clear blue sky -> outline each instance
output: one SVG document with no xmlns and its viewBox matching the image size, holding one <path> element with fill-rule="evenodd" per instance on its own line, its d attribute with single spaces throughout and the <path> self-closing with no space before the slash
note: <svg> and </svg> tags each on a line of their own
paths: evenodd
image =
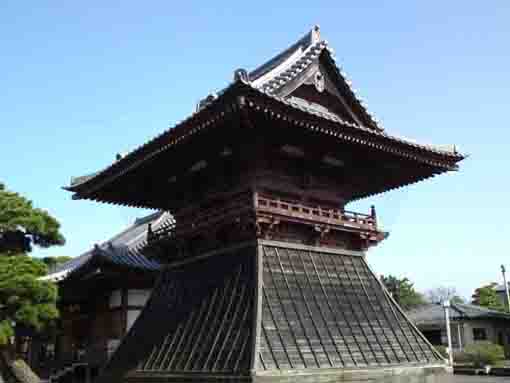
<svg viewBox="0 0 510 383">
<path fill-rule="evenodd" d="M 60 189 L 73 176 L 92 172 L 112 162 L 116 153 L 129 151 L 189 114 L 202 96 L 225 85 L 239 66 L 251 69 L 296 40 L 316 24 L 336 52 L 337 58 L 386 131 L 428 143 L 454 143 L 471 157 L 462 163 L 460 171 L 351 205 L 351 209 L 365 211 L 374 202 L 380 218 L 391 235 L 382 245 L 369 251 L 368 259 L 377 272 L 408 276 L 422 290 L 442 285 L 455 286 L 466 297 L 480 284 L 499 279 L 499 265 L 505 262 L 510 269 L 509 147 L 510 69 L 510 3 L 506 1 L 377 1 L 354 2 L 282 1 L 231 2 L 109 1 L 68 2 L 3 0 L 0 5 L 0 109 L 1 123 L 0 150 L 0 180 L 48 210 L 61 221 L 67 241 L 66 247 L 35 251 L 35 255 L 77 255 L 123 228 L 145 212 L 70 199 L 70 194 Z"/>
</svg>

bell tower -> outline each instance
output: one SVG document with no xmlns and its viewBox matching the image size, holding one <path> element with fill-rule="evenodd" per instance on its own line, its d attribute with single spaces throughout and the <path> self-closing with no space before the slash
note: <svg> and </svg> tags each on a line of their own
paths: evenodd
<svg viewBox="0 0 510 383">
<path fill-rule="evenodd" d="M 463 157 L 455 151 L 421 145 L 390 135 L 377 123 L 351 88 L 343 72 L 337 67 L 331 50 L 316 27 L 297 42 L 254 71 L 236 70 L 232 85 L 200 102 L 196 113 L 96 174 L 76 179 L 68 189 L 75 193 L 73 197 L 169 211 L 175 216 L 175 225 L 149 230 L 144 253 L 167 265 L 160 277 L 149 302 L 103 373 L 100 381 L 231 382 L 246 381 L 267 382 L 406 381 L 421 382 L 438 381 L 448 369 L 444 360 L 407 318 L 366 263 L 365 250 L 385 239 L 388 234 L 379 227 L 375 208 L 361 214 L 346 209 L 349 202 L 413 183 L 453 169 Z"/>
</svg>

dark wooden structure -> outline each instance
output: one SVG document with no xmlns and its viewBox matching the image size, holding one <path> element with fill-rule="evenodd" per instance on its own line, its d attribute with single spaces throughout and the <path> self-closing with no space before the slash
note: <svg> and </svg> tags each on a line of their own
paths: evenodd
<svg viewBox="0 0 510 383">
<path fill-rule="evenodd" d="M 456 168 L 463 156 L 452 149 L 442 149 L 403 140 L 386 132 L 367 111 L 335 63 L 331 50 L 315 28 L 296 43 L 253 72 L 236 70 L 232 85 L 200 102 L 196 113 L 96 174 L 74 179 L 69 187 L 75 198 L 166 210 L 175 215 L 176 226 L 161 229 L 149 228 L 145 254 L 167 265 L 147 306 L 103 372 L 100 382 L 140 381 L 191 382 L 259 381 L 263 382 L 404 381 L 429 382 L 448 369 L 443 359 L 406 317 L 369 268 L 363 252 L 387 237 L 378 225 L 374 207 L 366 215 L 345 210 L 348 202 L 414 183 Z"/>
<path fill-rule="evenodd" d="M 64 375 L 72 376 L 77 368 L 85 378 L 85 371 L 92 377 L 106 362 L 142 310 L 151 292 L 161 267 L 159 262 L 145 257 L 140 251 L 147 243 L 147 226 L 161 229 L 174 225 L 173 217 L 169 213 L 158 212 L 136 220 L 129 227 L 103 243 L 95 246 L 85 253 L 61 265 L 51 273 L 43 278 L 58 283 L 60 297 L 58 305 L 61 314 L 56 331 L 31 337 L 26 357 L 32 368 L 43 378 L 58 381 Z"/>
</svg>

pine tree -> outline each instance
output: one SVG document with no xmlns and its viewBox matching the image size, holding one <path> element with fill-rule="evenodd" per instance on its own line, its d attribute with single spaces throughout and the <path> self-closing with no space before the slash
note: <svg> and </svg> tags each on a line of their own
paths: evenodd
<svg viewBox="0 0 510 383">
<path fill-rule="evenodd" d="M 34 245 L 42 247 L 47 247 L 64 244 L 65 240 L 63 236 L 60 232 L 60 225 L 57 220 L 50 215 L 44 210 L 34 207 L 31 201 L 21 196 L 17 193 L 7 190 L 4 185 L 0 182 L 0 255 L 21 255 L 29 253 Z"/>
<path fill-rule="evenodd" d="M 60 223 L 45 211 L 34 207 L 32 202 L 16 193 L 8 190 L 0 182 L 0 347 L 12 346 L 11 340 L 14 336 L 16 326 L 39 331 L 52 324 L 58 316 L 58 311 L 56 306 L 57 296 L 57 287 L 53 283 L 40 280 L 49 270 L 43 261 L 28 256 L 34 246 L 47 247 L 64 244 L 65 240 L 60 231 Z"/>
</svg>

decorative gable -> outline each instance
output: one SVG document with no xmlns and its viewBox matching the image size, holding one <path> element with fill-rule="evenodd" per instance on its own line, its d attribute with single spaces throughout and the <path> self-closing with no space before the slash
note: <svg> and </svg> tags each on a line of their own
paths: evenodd
<svg viewBox="0 0 510 383">
<path fill-rule="evenodd" d="M 330 112 L 347 121 L 357 125 L 376 130 L 382 130 L 374 119 L 368 112 L 363 103 L 355 93 L 346 77 L 336 65 L 332 50 L 328 45 L 327 41 L 321 39 L 319 28 L 316 26 L 306 35 L 290 47 L 249 74 L 248 79 L 252 86 L 265 92 L 280 97 L 288 97 L 299 103 L 304 100 L 310 102 L 311 107 L 320 105 Z M 319 92 L 320 96 L 312 95 Z M 323 111 L 319 106 L 318 110 Z"/>
<path fill-rule="evenodd" d="M 324 113 L 331 113 L 343 120 L 360 126 L 364 126 L 363 117 L 358 114 L 349 104 L 347 95 L 337 85 L 326 67 L 317 60 L 303 76 L 299 76 L 289 87 L 282 89 L 280 95 L 289 99 L 289 100 Z"/>
</svg>

